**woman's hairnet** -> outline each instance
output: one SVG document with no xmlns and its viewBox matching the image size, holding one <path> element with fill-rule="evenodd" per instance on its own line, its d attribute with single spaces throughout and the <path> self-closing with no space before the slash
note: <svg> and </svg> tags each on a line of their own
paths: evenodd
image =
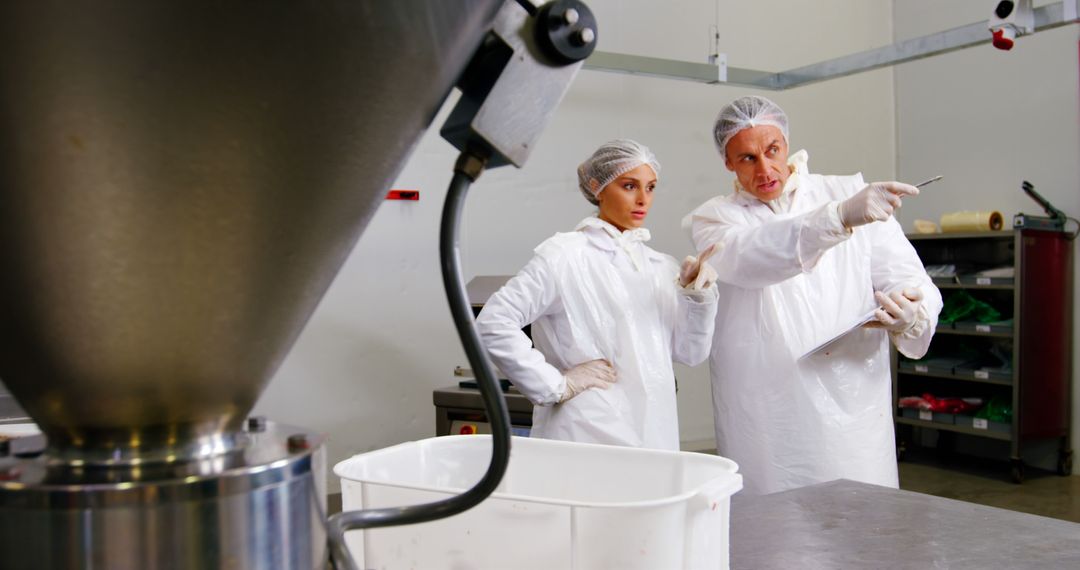
<svg viewBox="0 0 1080 570">
<path fill-rule="evenodd" d="M 774 126 L 781 131 L 786 142 L 788 138 L 788 119 L 785 113 L 777 104 L 766 98 L 759 96 L 746 96 L 735 100 L 722 108 L 717 117 L 714 127 L 714 139 L 721 156 L 726 158 L 726 145 L 740 131 L 757 126 Z"/>
<path fill-rule="evenodd" d="M 580 190 L 587 200 L 594 205 L 599 205 L 597 196 L 603 188 L 622 175 L 644 164 L 649 165 L 659 179 L 660 164 L 648 147 L 629 139 L 617 139 L 605 143 L 594 152 L 592 156 L 580 165 L 577 170 Z M 594 186 L 591 181 L 597 181 Z"/>
</svg>

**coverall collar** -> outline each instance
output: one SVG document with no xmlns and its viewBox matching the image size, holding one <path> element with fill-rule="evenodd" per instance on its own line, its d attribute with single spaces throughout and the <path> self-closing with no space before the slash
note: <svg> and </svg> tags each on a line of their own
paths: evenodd
<svg viewBox="0 0 1080 570">
<path fill-rule="evenodd" d="M 642 271 L 645 256 L 651 257 L 651 251 L 642 244 L 652 238 L 649 230 L 642 228 L 621 231 L 611 224 L 595 216 L 591 216 L 584 219 L 575 227 L 575 231 L 582 231 L 589 235 L 592 243 L 601 249 L 609 251 L 614 251 L 618 248 L 624 249 L 636 271 Z"/>
</svg>

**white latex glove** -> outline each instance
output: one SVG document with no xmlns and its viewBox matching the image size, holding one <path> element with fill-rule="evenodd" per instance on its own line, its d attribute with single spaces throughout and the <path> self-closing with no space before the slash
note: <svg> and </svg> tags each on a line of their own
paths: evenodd
<svg viewBox="0 0 1080 570">
<path fill-rule="evenodd" d="M 895 291 L 888 295 L 880 291 L 875 292 L 875 297 L 882 308 L 875 313 L 877 321 L 866 324 L 868 328 L 882 328 L 895 333 L 902 333 L 912 328 L 915 324 L 919 314 L 919 310 L 923 297 L 922 290 L 915 288 L 908 288 L 901 291 Z"/>
<path fill-rule="evenodd" d="M 908 184 L 897 182 L 876 182 L 867 186 L 854 195 L 839 204 L 839 215 L 845 227 L 852 228 L 878 221 L 884 221 L 893 215 L 894 211 L 901 207 L 901 196 L 914 196 L 920 194 L 918 188 Z"/>
<path fill-rule="evenodd" d="M 717 244 L 712 244 L 703 251 L 697 256 L 687 256 L 684 260 L 681 265 L 679 276 L 679 286 L 699 290 L 706 289 L 716 281 L 717 275 L 715 271 L 705 263 L 715 252 L 718 246 Z"/>
<path fill-rule="evenodd" d="M 593 360 L 575 366 L 564 373 L 566 388 L 558 403 L 562 403 L 570 399 L 590 388 L 608 389 L 616 380 L 616 372 L 607 360 Z"/>
</svg>

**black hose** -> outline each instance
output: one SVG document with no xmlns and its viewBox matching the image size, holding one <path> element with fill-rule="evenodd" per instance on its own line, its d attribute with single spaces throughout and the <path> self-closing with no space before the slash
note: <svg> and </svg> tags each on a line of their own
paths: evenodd
<svg viewBox="0 0 1080 570">
<path fill-rule="evenodd" d="M 538 11 L 538 7 L 529 0 L 517 0 L 517 2 L 531 17 L 535 17 Z"/>
<path fill-rule="evenodd" d="M 477 484 L 468 490 L 451 498 L 426 504 L 345 512 L 331 516 L 327 522 L 332 561 L 338 570 L 358 570 L 345 544 L 344 533 L 349 530 L 419 523 L 447 517 L 466 511 L 483 501 L 496 489 L 506 470 L 510 453 L 509 414 L 492 365 L 481 343 L 466 294 L 460 264 L 458 231 L 465 198 L 470 186 L 483 169 L 484 161 L 465 153 L 459 159 L 445 200 L 440 229 L 440 252 L 443 281 L 454 322 L 469 362 L 475 373 L 492 431 L 493 453 L 487 472 Z"/>
</svg>

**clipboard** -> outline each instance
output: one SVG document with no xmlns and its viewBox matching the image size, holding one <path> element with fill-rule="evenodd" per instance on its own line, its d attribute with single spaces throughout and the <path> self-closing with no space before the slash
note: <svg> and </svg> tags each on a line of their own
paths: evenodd
<svg viewBox="0 0 1080 570">
<path fill-rule="evenodd" d="M 881 307 L 875 307 L 863 316 L 856 322 L 842 331 L 803 354 L 798 360 L 802 361 L 814 355 L 823 351 L 833 345 L 846 336 L 866 324 L 875 320 L 875 314 Z"/>
</svg>

